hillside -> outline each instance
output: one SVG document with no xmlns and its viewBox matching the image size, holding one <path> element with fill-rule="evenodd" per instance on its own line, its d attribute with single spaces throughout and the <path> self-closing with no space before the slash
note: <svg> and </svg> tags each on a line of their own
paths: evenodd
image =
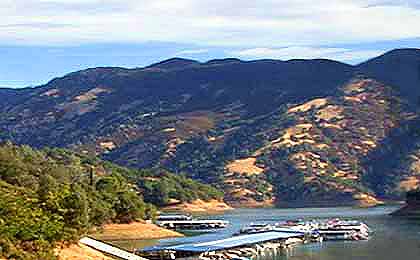
<svg viewBox="0 0 420 260">
<path fill-rule="evenodd" d="M 243 61 L 236 59 L 213 60 L 204 63 L 176 58 L 138 69 L 111 68 L 94 68 L 72 73 L 36 88 L 17 91 L 0 90 L 0 98 L 7 97 L 8 101 L 0 106 L 0 139 L 38 147 L 65 147 L 84 154 L 97 156 L 133 168 L 155 168 L 157 172 L 168 170 L 215 186 L 225 191 L 224 200 L 235 206 L 298 205 L 321 205 L 344 204 L 375 205 L 383 199 L 399 199 L 404 191 L 418 185 L 417 167 L 418 153 L 415 146 L 418 139 L 416 134 L 417 102 L 420 92 L 420 50 L 416 49 L 395 50 L 356 66 L 328 60 L 293 60 L 287 61 L 269 60 Z"/>
<path fill-rule="evenodd" d="M 358 66 L 358 68 L 363 74 L 378 80 L 385 84 L 392 86 L 396 90 L 404 97 L 414 102 L 418 103 L 420 98 L 418 84 L 420 80 L 420 56 L 419 49 L 397 49 L 363 63 Z"/>
<path fill-rule="evenodd" d="M 420 190 L 412 190 L 408 192 L 407 191 L 406 199 L 406 203 L 403 207 L 392 213 L 390 214 L 393 216 L 404 217 L 416 219 L 420 219 Z"/>
<path fill-rule="evenodd" d="M 127 223 L 140 219 L 148 219 L 154 217 L 156 210 L 155 206 L 144 201 L 151 202 L 161 206 L 171 199 L 177 199 L 182 202 L 188 202 L 198 200 L 210 200 L 220 198 L 220 193 L 213 188 L 179 176 L 175 176 L 169 173 L 159 174 L 147 171 L 138 172 L 117 166 L 111 163 L 82 156 L 66 150 L 54 149 L 35 150 L 27 146 L 18 146 L 8 143 L 0 145 L 0 230 L 1 234 L 0 243 L 0 256 L 9 259 L 54 259 L 54 249 L 63 243 L 77 240 L 79 236 L 98 226 L 109 223 Z M 150 185 L 145 180 L 152 176 L 159 177 L 178 183 L 181 187 L 176 186 L 171 183 L 162 186 Z M 143 188 L 130 180 L 135 175 L 135 180 L 153 189 Z"/>
<path fill-rule="evenodd" d="M 361 205 L 373 205 L 380 203 L 377 196 L 384 187 L 377 187 L 372 184 L 385 176 L 375 176 L 378 178 L 367 178 L 373 175 L 370 160 L 365 159 L 378 149 L 382 149 L 383 143 L 392 131 L 405 125 L 410 119 L 414 120 L 415 115 L 392 93 L 392 89 L 376 81 L 368 79 L 356 79 L 339 89 L 337 95 L 317 99 L 289 108 L 285 114 L 294 121 L 291 125 L 282 130 L 280 135 L 258 151 L 259 159 L 276 181 L 279 199 L 278 204 L 295 205 L 313 205 L 350 204 L 355 200 Z M 279 158 L 287 158 L 286 162 Z M 412 178 L 412 173 L 406 178 Z M 405 180 L 401 175 L 401 182 Z M 288 170 L 288 174 L 282 174 Z"/>
</svg>

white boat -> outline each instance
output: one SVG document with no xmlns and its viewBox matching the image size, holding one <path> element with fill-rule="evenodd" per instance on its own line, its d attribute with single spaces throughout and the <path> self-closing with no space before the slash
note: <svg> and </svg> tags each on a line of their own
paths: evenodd
<svg viewBox="0 0 420 260">
<path fill-rule="evenodd" d="M 367 225 L 362 222 L 354 221 L 333 220 L 321 224 L 316 231 L 323 237 L 328 240 L 365 240 L 369 238 L 370 229 Z"/>
<path fill-rule="evenodd" d="M 313 241 L 330 240 L 364 240 L 368 239 L 370 231 L 369 227 L 362 222 L 351 220 L 330 219 L 326 220 L 299 221 L 301 220 L 293 221 L 286 221 L 274 224 L 262 223 L 253 223 L 241 229 L 239 233 L 241 234 L 245 233 L 248 234 L 265 232 L 274 231 L 288 233 L 302 233 L 310 235 Z"/>
<path fill-rule="evenodd" d="M 157 221 L 187 221 L 192 220 L 192 217 L 189 215 L 174 214 L 172 215 L 161 215 L 156 218 Z"/>
<path fill-rule="evenodd" d="M 266 223 L 252 223 L 247 226 L 241 229 L 239 233 L 240 234 L 249 234 L 265 232 L 272 231 L 274 227 L 270 224 Z"/>
</svg>

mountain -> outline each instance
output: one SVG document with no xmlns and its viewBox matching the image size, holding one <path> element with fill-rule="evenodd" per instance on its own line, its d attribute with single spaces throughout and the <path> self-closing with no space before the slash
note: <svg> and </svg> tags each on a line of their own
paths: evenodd
<svg viewBox="0 0 420 260">
<path fill-rule="evenodd" d="M 419 91 L 420 71 L 420 54 L 419 49 L 397 49 L 384 54 L 359 65 L 358 68 L 363 74 L 374 78 L 384 83 L 394 87 L 400 94 L 411 101 L 418 102 L 420 96 Z"/>
<path fill-rule="evenodd" d="M 187 67 L 191 67 L 195 65 L 199 65 L 200 63 L 194 60 L 179 58 L 172 58 L 167 60 L 156 63 L 149 66 L 147 68 L 151 69 L 168 70 L 176 70 L 183 69 Z"/>
<path fill-rule="evenodd" d="M 168 60 L 143 68 L 130 69 L 118 68 L 94 68 L 72 73 L 35 88 L 20 90 L 0 90 L 0 98 L 9 100 L 0 105 L 0 139 L 38 147 L 65 147 L 84 154 L 97 156 L 131 168 L 157 168 L 185 174 L 193 179 L 212 184 L 225 191 L 225 200 L 233 205 L 258 206 L 276 204 L 280 206 L 348 204 L 374 205 L 385 199 L 398 199 L 408 189 L 419 185 L 415 165 L 417 161 L 417 98 L 420 94 L 420 50 L 416 49 L 395 50 L 356 66 L 329 60 L 267 60 L 245 61 L 234 59 L 213 60 L 204 63 L 178 58 Z"/>
<path fill-rule="evenodd" d="M 29 88 L 20 89 L 0 88 L 0 96 L 2 101 L 0 104 L 0 108 L 16 104 L 23 100 L 25 97 L 27 93 L 31 92 L 31 89 Z"/>
</svg>

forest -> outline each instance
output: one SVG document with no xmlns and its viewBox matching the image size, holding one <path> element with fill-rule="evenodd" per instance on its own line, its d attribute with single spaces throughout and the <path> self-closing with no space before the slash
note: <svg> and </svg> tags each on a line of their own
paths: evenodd
<svg viewBox="0 0 420 260">
<path fill-rule="evenodd" d="M 198 183 L 182 176 L 176 176 L 168 172 L 162 173 L 150 170 L 133 170 L 121 167 L 95 158 L 91 158 L 62 149 L 50 149 L 36 150 L 26 146 L 18 146 L 8 142 L 0 145 L 0 234 L 0 256 L 10 259 L 54 259 L 54 248 L 63 243 L 74 241 L 94 227 L 107 223 L 127 223 L 137 220 L 154 218 L 158 206 L 163 206 L 173 198 L 181 201 L 189 201 L 200 198 L 204 200 L 221 197 L 221 193 L 209 186 Z M 153 178 L 160 177 L 156 174 L 164 175 L 160 182 L 152 182 Z"/>
</svg>

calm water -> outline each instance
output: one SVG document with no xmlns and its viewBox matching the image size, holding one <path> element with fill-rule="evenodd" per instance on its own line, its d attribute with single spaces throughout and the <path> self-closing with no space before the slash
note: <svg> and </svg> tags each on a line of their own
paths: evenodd
<svg viewBox="0 0 420 260">
<path fill-rule="evenodd" d="M 276 222 L 280 220 L 295 219 L 331 218 L 337 217 L 362 220 L 374 231 L 369 241 L 334 242 L 330 242 L 302 245 L 296 247 L 285 254 L 274 256 L 266 256 L 258 259 L 265 260 L 271 259 L 280 260 L 345 260 L 350 259 L 365 260 L 389 260 L 420 259 L 420 221 L 402 219 L 388 216 L 388 214 L 396 209 L 396 207 L 378 207 L 369 209 L 339 208 L 316 208 L 294 209 L 240 209 L 229 212 L 222 215 L 206 216 L 206 218 L 213 218 L 229 220 L 232 223 L 230 227 L 213 233 L 173 239 L 165 239 L 157 241 L 129 241 L 118 244 L 127 248 L 147 246 L 158 244 L 172 244 L 192 242 L 202 242 L 229 237 L 243 226 L 251 222 L 261 221 L 264 222 Z"/>
</svg>

